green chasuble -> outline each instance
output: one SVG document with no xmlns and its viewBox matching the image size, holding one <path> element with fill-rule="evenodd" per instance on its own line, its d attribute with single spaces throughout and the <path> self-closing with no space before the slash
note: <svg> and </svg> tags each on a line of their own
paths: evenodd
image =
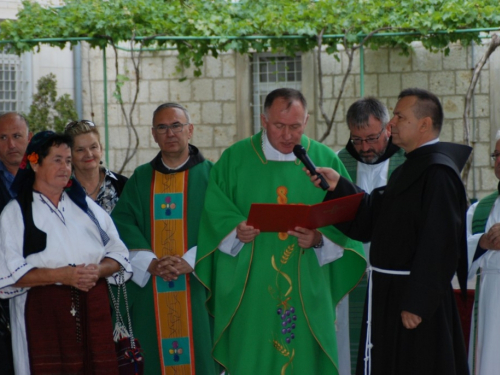
<svg viewBox="0 0 500 375">
<path fill-rule="evenodd" d="M 285 233 L 261 233 L 250 243 L 244 245 L 239 254 L 233 257 L 218 250 L 218 244 L 242 222 L 246 220 L 252 203 L 309 204 L 321 203 L 326 193 L 314 186 L 302 170 L 303 166 L 299 161 L 282 162 L 266 160 L 261 147 L 261 133 L 233 145 L 225 151 L 212 169 L 201 222 L 196 267 L 196 274 L 209 291 L 207 306 L 214 319 L 214 358 L 224 366 L 230 375 L 338 374 L 337 363 L 337 346 L 335 330 L 335 308 L 340 299 L 354 288 L 364 273 L 366 265 L 361 244 L 344 236 L 332 226 L 319 229 L 326 237 L 345 248 L 343 256 L 336 261 L 320 266 L 314 249 L 300 249 L 296 238 Z M 346 171 L 336 154 L 324 145 L 303 136 L 301 142 L 316 165 L 332 167 L 346 177 Z"/>
<path fill-rule="evenodd" d="M 138 167 L 128 182 L 112 214 L 113 219 L 122 239 L 130 250 L 140 250 L 151 251 L 151 195 L 152 189 L 153 167 L 156 163 L 162 172 L 161 160 L 158 155 L 152 162 Z M 167 365 L 175 359 L 167 353 L 160 358 L 157 324 L 155 313 L 152 276 L 143 288 L 132 281 L 126 283 L 134 335 L 138 338 L 144 352 L 145 370 L 145 375 L 175 374 L 177 370 Z M 196 375 L 219 375 L 218 366 L 211 357 L 212 338 L 209 317 L 204 306 L 207 295 L 206 290 L 192 273 L 189 280 L 192 314 L 192 327 L 194 339 L 194 352 L 188 360 L 195 362 Z M 187 221 L 187 250 L 197 244 L 198 230 L 205 192 L 212 163 L 199 157 L 195 163 L 188 163 L 187 176 L 187 207 L 182 207 Z M 166 364 L 166 372 L 161 372 L 161 363 Z M 123 308 L 123 301 L 119 306 Z M 180 361 L 184 360 L 181 355 Z M 187 354 L 186 349 L 183 354 Z"/>
</svg>

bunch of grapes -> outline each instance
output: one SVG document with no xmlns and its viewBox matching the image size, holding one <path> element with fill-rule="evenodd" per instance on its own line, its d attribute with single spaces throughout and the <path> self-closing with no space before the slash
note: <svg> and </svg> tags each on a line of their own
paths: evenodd
<svg viewBox="0 0 500 375">
<path fill-rule="evenodd" d="M 282 308 L 277 308 L 277 314 L 281 316 L 282 324 L 281 322 L 282 328 L 281 333 L 286 336 L 285 341 L 289 344 L 295 337 L 294 330 L 296 327 L 296 323 L 297 317 L 295 314 L 295 309 L 293 306 L 285 310 Z"/>
</svg>

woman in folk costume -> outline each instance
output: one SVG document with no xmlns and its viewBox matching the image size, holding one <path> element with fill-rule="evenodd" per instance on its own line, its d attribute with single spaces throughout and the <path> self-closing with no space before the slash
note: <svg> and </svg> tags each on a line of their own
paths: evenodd
<svg viewBox="0 0 500 375">
<path fill-rule="evenodd" d="M 13 185 L 18 193 L 17 198 L 8 204 L 0 217 L 0 298 L 10 298 L 11 318 L 15 371 L 17 375 L 38 374 L 118 374 L 118 365 L 112 333 L 112 326 L 105 278 L 116 274 L 121 265 L 125 270 L 126 278 L 130 277 L 131 270 L 128 260 L 128 252 L 108 214 L 87 197 L 78 182 L 71 178 L 71 138 L 46 130 L 35 135 L 28 146 L 26 154 Z"/>
</svg>

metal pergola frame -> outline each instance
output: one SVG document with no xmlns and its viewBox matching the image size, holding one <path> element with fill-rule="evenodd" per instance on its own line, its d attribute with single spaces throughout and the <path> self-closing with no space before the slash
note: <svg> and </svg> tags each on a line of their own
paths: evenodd
<svg viewBox="0 0 500 375">
<path fill-rule="evenodd" d="M 261 40 L 284 39 L 308 39 L 312 36 L 300 35 L 266 36 L 264 35 L 254 35 L 252 36 L 158 36 L 153 38 L 140 36 L 134 38 L 135 41 L 150 40 L 168 41 L 211 40 Z M 483 28 L 463 29 L 451 31 L 437 31 L 433 33 L 425 34 L 418 32 L 383 32 L 375 33 L 370 37 L 394 37 L 399 36 L 452 34 L 475 33 L 486 33 L 478 36 L 481 38 L 489 38 L 488 32 L 500 31 L 500 26 L 491 28 Z M 105 148 L 105 155 L 106 163 L 109 164 L 109 139 L 108 118 L 107 63 L 106 48 L 102 48 L 103 54 L 104 105 Z M 106 40 L 105 38 L 85 37 L 68 37 L 66 38 L 48 38 L 22 39 L 17 41 L 9 40 L 0 40 L 0 45 L 5 44 L 10 44 L 18 42 L 53 43 L 58 43 Z M 360 96 L 364 96 L 364 49 L 361 45 L 359 57 L 360 69 Z M 321 37 L 324 39 L 337 39 L 344 38 L 346 34 L 328 34 Z M 145 51 L 176 50 L 176 47 L 164 47 L 160 48 L 147 48 L 141 50 Z M 358 34 L 359 41 L 369 35 L 367 34 Z M 126 51 L 136 51 L 133 49 L 129 49 L 121 47 L 116 48 Z M 475 121 L 473 118 L 472 129 L 472 134 L 474 134 L 475 126 Z M 473 190 L 475 193 L 474 171 L 473 167 Z"/>
</svg>

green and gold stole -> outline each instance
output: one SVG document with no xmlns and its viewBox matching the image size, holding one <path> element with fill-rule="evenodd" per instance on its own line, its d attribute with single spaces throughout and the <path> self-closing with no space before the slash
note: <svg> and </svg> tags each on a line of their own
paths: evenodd
<svg viewBox="0 0 500 375">
<path fill-rule="evenodd" d="M 338 154 L 345 167 L 351 178 L 352 182 L 356 184 L 357 180 L 358 161 L 344 148 Z M 394 153 L 389 160 L 388 172 L 387 179 L 391 176 L 392 172 L 400 165 L 404 163 L 405 159 L 404 155 L 404 151 L 401 149 Z"/>
<path fill-rule="evenodd" d="M 177 280 L 168 282 L 157 276 L 153 277 L 153 288 L 155 304 L 155 309 L 162 374 L 194 374 L 194 354 L 191 304 L 190 275 L 180 275 Z M 153 251 L 158 258 L 175 255 L 182 256 L 187 250 L 187 191 L 188 171 L 170 174 L 163 174 L 155 170 L 153 176 L 151 197 L 152 243 Z"/>
<path fill-rule="evenodd" d="M 495 202 L 499 195 L 498 190 L 480 200 L 476 207 L 473 217 L 472 226 L 472 234 L 484 233 L 486 225 L 487 220 Z"/>
</svg>

